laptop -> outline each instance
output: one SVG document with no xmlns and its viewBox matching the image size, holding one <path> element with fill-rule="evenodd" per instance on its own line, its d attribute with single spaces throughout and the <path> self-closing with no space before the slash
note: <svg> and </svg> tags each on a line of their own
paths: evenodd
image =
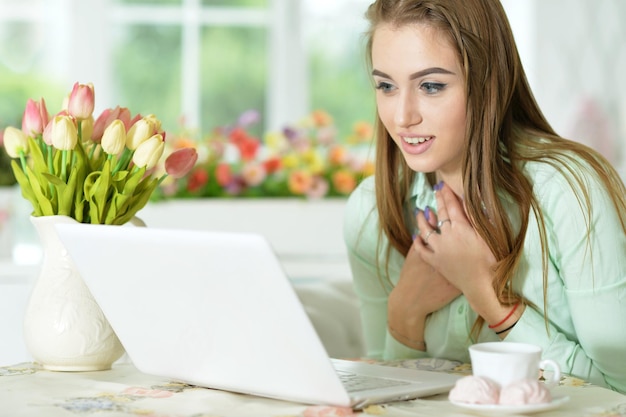
<svg viewBox="0 0 626 417">
<path fill-rule="evenodd" d="M 57 231 L 76 267 L 113 328 L 134 365 L 143 373 L 170 378 L 198 386 L 302 403 L 351 407 L 357 410 L 371 404 L 410 399 L 447 392 L 453 387 L 459 376 L 449 374 L 377 365 L 362 362 L 330 359 L 269 242 L 259 234 L 77 224 L 58 224 Z M 357 381 L 356 392 L 344 387 L 342 379 Z M 362 382 L 358 374 L 367 375 L 374 382 Z"/>
</svg>

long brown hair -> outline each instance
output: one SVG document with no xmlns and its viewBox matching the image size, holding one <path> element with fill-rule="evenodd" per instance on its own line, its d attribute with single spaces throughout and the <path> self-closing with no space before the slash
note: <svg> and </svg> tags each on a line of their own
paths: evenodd
<svg viewBox="0 0 626 417">
<path fill-rule="evenodd" d="M 397 26 L 425 24 L 442 31 L 455 49 L 464 72 L 467 98 L 467 121 L 464 159 L 462 163 L 464 196 L 467 214 L 473 226 L 490 248 L 497 260 L 494 288 L 501 302 L 511 303 L 520 299 L 520 295 L 512 293 L 511 281 L 521 256 L 531 209 L 537 218 L 543 255 L 544 305 L 547 285 L 548 251 L 544 219 L 533 191 L 533 185 L 521 170 L 525 161 L 544 161 L 565 174 L 573 188 L 584 190 L 577 197 L 583 213 L 591 213 L 587 182 L 581 173 L 585 163 L 595 172 L 608 191 L 621 222 L 622 229 L 626 234 L 626 189 L 615 169 L 600 154 L 581 144 L 559 137 L 552 128 L 539 108 L 529 86 L 504 9 L 498 0 L 377 0 L 369 7 L 366 16 L 370 24 L 367 47 L 368 62 L 371 69 L 371 48 L 376 29 L 381 24 Z M 399 150 L 378 118 L 376 124 L 376 203 L 380 219 L 381 231 L 388 238 L 387 259 L 392 248 L 405 255 L 411 246 L 412 239 L 403 207 L 415 174 L 407 165 Z M 520 212 L 516 216 L 521 222 L 517 229 L 512 225 L 500 199 L 503 194 L 511 198 Z M 586 214 L 588 236 L 591 231 L 591 214 Z M 473 330 L 478 331 L 483 321 L 479 318 Z"/>
</svg>

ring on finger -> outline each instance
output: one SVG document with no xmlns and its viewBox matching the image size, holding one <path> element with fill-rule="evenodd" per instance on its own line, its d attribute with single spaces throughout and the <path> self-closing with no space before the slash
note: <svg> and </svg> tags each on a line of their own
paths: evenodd
<svg viewBox="0 0 626 417">
<path fill-rule="evenodd" d="M 451 224 L 451 223 L 450 219 L 442 219 L 444 220 L 439 220 L 437 224 L 437 228 L 440 229 L 445 222 L 447 222 Z"/>
<path fill-rule="evenodd" d="M 429 231 L 423 239 L 424 243 L 425 244 L 427 245 L 428 244 L 428 240 L 431 235 L 436 232 L 436 229 L 433 229 Z"/>
</svg>

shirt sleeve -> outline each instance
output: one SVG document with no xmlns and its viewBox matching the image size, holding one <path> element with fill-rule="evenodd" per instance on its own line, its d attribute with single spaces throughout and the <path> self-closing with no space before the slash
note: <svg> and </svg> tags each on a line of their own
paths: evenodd
<svg viewBox="0 0 626 417">
<path fill-rule="evenodd" d="M 401 256 L 396 252 L 392 252 L 392 260 L 385 269 L 384 251 L 380 250 L 378 239 L 379 235 L 378 217 L 375 207 L 375 200 L 373 176 L 360 183 L 359 187 L 354 191 L 348 200 L 345 211 L 344 224 L 344 237 L 353 279 L 354 290 L 359 300 L 362 326 L 367 358 L 384 359 L 416 358 L 426 356 L 425 352 L 412 349 L 398 342 L 387 333 L 387 299 L 392 287 L 389 277 L 399 277 L 398 265 L 402 265 Z M 380 256 L 380 262 L 377 262 L 377 256 Z"/>
<path fill-rule="evenodd" d="M 550 265 L 562 282 L 564 294 L 574 330 L 574 335 L 568 335 L 556 325 L 546 323 L 540 308 L 527 308 L 517 325 L 507 336 L 507 340 L 533 343 L 543 347 L 545 357 L 557 360 L 562 364 L 562 371 L 626 393 L 626 290 L 626 236 L 617 211 L 606 189 L 591 170 L 583 173 L 583 184 L 567 182 L 567 174 L 552 170 L 543 180 L 535 181 L 535 190 L 546 225 Z M 548 305 L 548 317 L 562 315 L 562 311 L 556 311 Z M 590 208 L 586 205 L 583 189 L 588 193 Z M 547 292 L 558 290 L 549 286 Z"/>
</svg>

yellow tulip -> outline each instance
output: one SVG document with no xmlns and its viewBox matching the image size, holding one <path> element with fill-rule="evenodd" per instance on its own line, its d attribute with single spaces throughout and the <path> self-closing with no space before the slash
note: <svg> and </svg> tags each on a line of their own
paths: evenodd
<svg viewBox="0 0 626 417">
<path fill-rule="evenodd" d="M 131 150 L 136 150 L 142 143 L 150 138 L 155 134 L 155 130 L 154 123 L 148 119 L 142 118 L 135 123 L 131 126 L 127 133 L 126 140 L 126 146 Z"/>
<path fill-rule="evenodd" d="M 52 120 L 52 124 L 50 134 L 52 144 L 56 149 L 63 150 L 71 150 L 75 148 L 78 138 L 77 128 L 74 120 L 71 116 L 63 115 L 57 115 Z"/>
<path fill-rule="evenodd" d="M 135 151 L 133 155 L 133 163 L 140 168 L 144 167 L 148 170 L 153 168 L 157 163 L 161 157 L 164 151 L 165 145 L 162 135 L 156 134 L 140 144 Z"/>
<path fill-rule="evenodd" d="M 123 122 L 119 119 L 115 119 L 104 131 L 101 142 L 102 149 L 109 155 L 117 155 L 124 150 L 126 142 L 126 130 Z"/>
<path fill-rule="evenodd" d="M 20 154 L 27 154 L 29 149 L 28 146 L 28 138 L 26 134 L 21 130 L 11 126 L 8 126 L 4 131 L 4 146 L 7 153 L 11 158 L 16 158 L 20 157 Z"/>
</svg>

